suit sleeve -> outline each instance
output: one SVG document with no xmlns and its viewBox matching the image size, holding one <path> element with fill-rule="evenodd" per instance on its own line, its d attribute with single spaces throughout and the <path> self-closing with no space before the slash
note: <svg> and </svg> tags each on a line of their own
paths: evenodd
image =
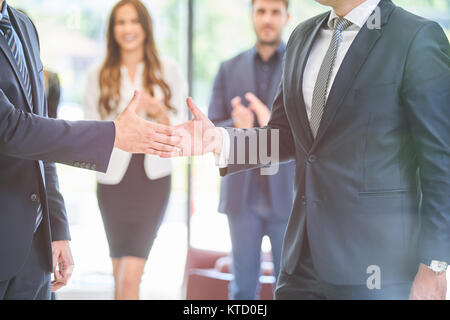
<svg viewBox="0 0 450 320">
<path fill-rule="evenodd" d="M 59 189 L 59 185 L 56 167 L 54 163 L 45 162 L 44 165 L 47 196 L 48 207 L 50 222 L 51 233 L 52 237 L 52 241 L 71 240 L 69 229 L 69 224 L 66 212 L 65 206 L 64 199 Z"/>
<path fill-rule="evenodd" d="M 218 127 L 234 127 L 234 120 L 232 119 L 230 105 L 231 101 L 226 101 L 226 97 L 225 86 L 226 85 L 224 68 L 222 63 L 220 67 L 217 75 L 214 82 L 212 94 L 208 111 L 208 118 Z"/>
<path fill-rule="evenodd" d="M 450 184 L 449 161 L 450 151 L 449 147 L 450 137 L 449 133 L 450 127 L 449 117 L 450 113 L 450 78 L 449 55 L 450 49 L 448 41 L 441 27 L 437 23 L 431 22 L 424 25 L 418 32 L 412 44 L 406 61 L 402 92 L 402 96 L 415 146 L 420 175 L 422 193 L 421 214 L 421 229 L 419 247 L 419 258 L 421 262 L 428 265 L 431 259 L 450 263 Z"/>
<path fill-rule="evenodd" d="M 50 225 L 52 241 L 71 240 L 67 215 L 63 196 L 59 190 L 59 183 L 55 163 L 51 162 L 44 162 L 44 169 L 45 181 L 46 195 L 48 207 Z M 44 101 L 44 116 L 48 117 L 49 109 L 48 99 Z"/>
<path fill-rule="evenodd" d="M 102 172 L 106 172 L 114 143 L 115 135 L 115 127 L 113 122 L 107 121 L 68 121 L 51 119 L 23 111 L 12 105 L 2 90 L 0 90 L 0 154 L 7 156 L 31 160 L 41 160 L 45 162 L 55 162 L 78 167 L 80 163 L 90 163 L 90 169 Z"/>
</svg>

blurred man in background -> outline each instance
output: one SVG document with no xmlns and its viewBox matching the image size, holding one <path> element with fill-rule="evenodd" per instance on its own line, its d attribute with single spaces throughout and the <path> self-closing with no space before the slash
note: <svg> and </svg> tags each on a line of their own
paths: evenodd
<svg viewBox="0 0 450 320">
<path fill-rule="evenodd" d="M 230 287 L 230 299 L 255 299 L 257 294 L 261 262 L 261 240 L 266 234 L 271 240 L 274 269 L 274 276 L 278 278 L 282 243 L 293 200 L 293 189 L 294 167 L 291 163 L 281 165 L 278 174 L 271 176 L 261 176 L 259 170 L 250 171 L 223 178 L 221 188 L 219 211 L 227 214 L 232 244 L 232 270 L 234 277 Z M 215 81 L 209 111 L 209 116 L 216 126 L 231 126 L 242 129 L 258 126 L 266 126 L 269 120 L 272 104 L 280 82 L 282 73 L 282 62 L 286 46 L 282 41 L 282 32 L 289 19 L 288 0 L 253 0 L 252 5 L 252 20 L 257 39 L 256 46 L 221 64 Z"/>
</svg>

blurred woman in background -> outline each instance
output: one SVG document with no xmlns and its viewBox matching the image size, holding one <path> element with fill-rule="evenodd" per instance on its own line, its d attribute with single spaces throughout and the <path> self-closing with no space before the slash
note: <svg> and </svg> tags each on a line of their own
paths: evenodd
<svg viewBox="0 0 450 320">
<path fill-rule="evenodd" d="M 108 24 L 106 57 L 102 65 L 89 72 L 85 102 L 86 119 L 111 120 L 116 118 L 132 97 L 135 90 L 143 92 L 138 115 L 166 125 L 174 125 L 185 121 L 185 82 L 179 68 L 173 61 L 159 57 L 155 43 L 151 18 L 144 4 L 137 0 L 122 0 L 116 4 L 111 13 Z M 97 196 L 109 245 L 115 283 L 115 299 L 138 299 L 140 283 L 148 256 L 167 207 L 171 184 L 171 160 L 140 154 L 130 154 L 114 148 L 107 173 L 97 175 Z"/>
</svg>

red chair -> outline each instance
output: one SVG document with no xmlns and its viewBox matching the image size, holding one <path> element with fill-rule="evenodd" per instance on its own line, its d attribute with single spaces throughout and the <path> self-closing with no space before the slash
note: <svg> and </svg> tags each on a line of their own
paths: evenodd
<svg viewBox="0 0 450 320">
<path fill-rule="evenodd" d="M 227 300 L 229 296 L 228 288 L 229 284 L 233 277 L 230 271 L 232 259 L 227 252 L 218 252 L 198 249 L 190 247 L 188 251 L 184 283 L 185 296 L 186 300 Z M 259 296 L 261 300 L 272 300 L 275 280 L 273 276 L 273 267 L 270 254 L 263 254 L 263 261 L 261 266 L 262 274 L 260 277 L 260 287 Z"/>
</svg>

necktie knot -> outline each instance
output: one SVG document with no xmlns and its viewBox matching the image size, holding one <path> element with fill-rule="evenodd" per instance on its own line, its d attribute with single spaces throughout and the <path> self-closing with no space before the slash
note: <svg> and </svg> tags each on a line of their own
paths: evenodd
<svg viewBox="0 0 450 320">
<path fill-rule="evenodd" d="M 334 29 L 337 31 L 341 32 L 345 30 L 352 25 L 352 22 L 344 18 L 335 18 L 334 21 Z"/>
</svg>

